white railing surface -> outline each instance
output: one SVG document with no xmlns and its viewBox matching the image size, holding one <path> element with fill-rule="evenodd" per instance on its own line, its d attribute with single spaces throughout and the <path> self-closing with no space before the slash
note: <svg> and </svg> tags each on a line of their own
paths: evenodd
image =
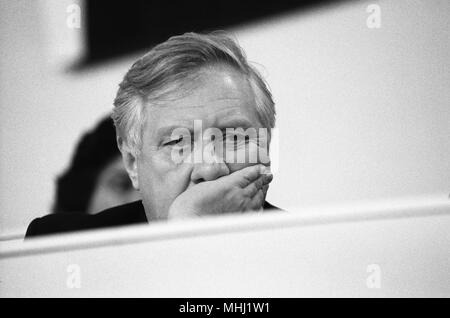
<svg viewBox="0 0 450 318">
<path fill-rule="evenodd" d="M 270 213 L 215 217 L 167 223 L 158 223 L 107 230 L 79 232 L 74 234 L 56 235 L 25 241 L 0 241 L 0 256 L 1 296 L 66 296 L 70 297 L 91 296 L 215 297 L 233 297 L 362 296 L 366 297 L 429 296 L 450 296 L 450 201 L 438 198 L 424 198 L 333 207 L 292 208 L 293 213 Z"/>
</svg>

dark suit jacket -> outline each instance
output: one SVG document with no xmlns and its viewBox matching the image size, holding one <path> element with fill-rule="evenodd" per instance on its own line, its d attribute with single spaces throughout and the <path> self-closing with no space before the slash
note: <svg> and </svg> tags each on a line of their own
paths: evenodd
<svg viewBox="0 0 450 318">
<path fill-rule="evenodd" d="M 53 214 L 38 218 L 33 220 L 28 227 L 25 237 L 27 238 L 37 236 L 65 232 L 104 228 L 144 223 L 148 223 L 142 201 L 136 201 L 131 203 L 111 208 L 103 211 L 94 215 L 75 213 L 69 213 Z M 263 207 L 264 210 L 281 210 L 266 201 Z"/>
</svg>

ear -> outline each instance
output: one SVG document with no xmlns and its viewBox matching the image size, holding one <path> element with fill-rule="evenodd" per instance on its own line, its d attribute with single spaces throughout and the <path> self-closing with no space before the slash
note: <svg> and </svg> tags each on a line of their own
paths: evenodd
<svg viewBox="0 0 450 318">
<path fill-rule="evenodd" d="M 136 156 L 126 144 L 122 138 L 118 136 L 117 141 L 118 147 L 121 153 L 123 162 L 126 170 L 132 182 L 133 187 L 137 190 L 139 190 L 138 170 L 137 167 L 137 158 Z"/>
</svg>

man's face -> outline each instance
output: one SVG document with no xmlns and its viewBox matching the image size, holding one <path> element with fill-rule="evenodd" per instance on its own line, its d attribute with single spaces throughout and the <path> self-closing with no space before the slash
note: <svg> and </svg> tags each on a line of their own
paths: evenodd
<svg viewBox="0 0 450 318">
<path fill-rule="evenodd" d="M 205 69 L 201 71 L 201 76 L 197 78 L 193 89 L 187 94 L 177 97 L 163 105 L 147 107 L 147 121 L 144 127 L 142 139 L 142 150 L 136 159 L 137 179 L 136 186 L 139 187 L 148 219 L 165 219 L 171 204 L 181 193 L 203 181 L 212 181 L 260 161 L 260 155 L 255 162 L 227 162 L 215 152 L 203 151 L 203 160 L 199 162 L 191 160 L 195 152 L 206 146 L 204 136 L 194 133 L 194 121 L 201 121 L 203 131 L 213 127 L 225 132 L 226 128 L 253 128 L 257 130 L 263 127 L 258 117 L 253 93 L 249 84 L 241 74 L 230 68 L 218 67 L 211 69 Z M 174 129 L 180 128 L 191 131 L 191 139 L 188 146 L 192 144 L 192 149 L 188 152 L 184 162 L 176 162 L 173 155 L 174 148 L 179 141 L 173 134 Z M 250 143 L 247 149 L 250 153 L 259 151 L 257 143 Z"/>
</svg>

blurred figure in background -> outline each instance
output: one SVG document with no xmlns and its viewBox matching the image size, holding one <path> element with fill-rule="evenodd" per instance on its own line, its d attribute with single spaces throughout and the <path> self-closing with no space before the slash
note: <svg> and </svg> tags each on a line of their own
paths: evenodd
<svg viewBox="0 0 450 318">
<path fill-rule="evenodd" d="M 135 201 L 140 199 L 139 193 L 133 187 L 123 164 L 121 156 L 117 146 L 115 129 L 111 117 L 106 117 L 91 131 L 85 134 L 81 139 L 76 148 L 70 165 L 66 171 L 57 180 L 55 203 L 53 209 L 53 213 L 62 213 L 71 212 L 93 214 L 111 207 Z"/>
</svg>

